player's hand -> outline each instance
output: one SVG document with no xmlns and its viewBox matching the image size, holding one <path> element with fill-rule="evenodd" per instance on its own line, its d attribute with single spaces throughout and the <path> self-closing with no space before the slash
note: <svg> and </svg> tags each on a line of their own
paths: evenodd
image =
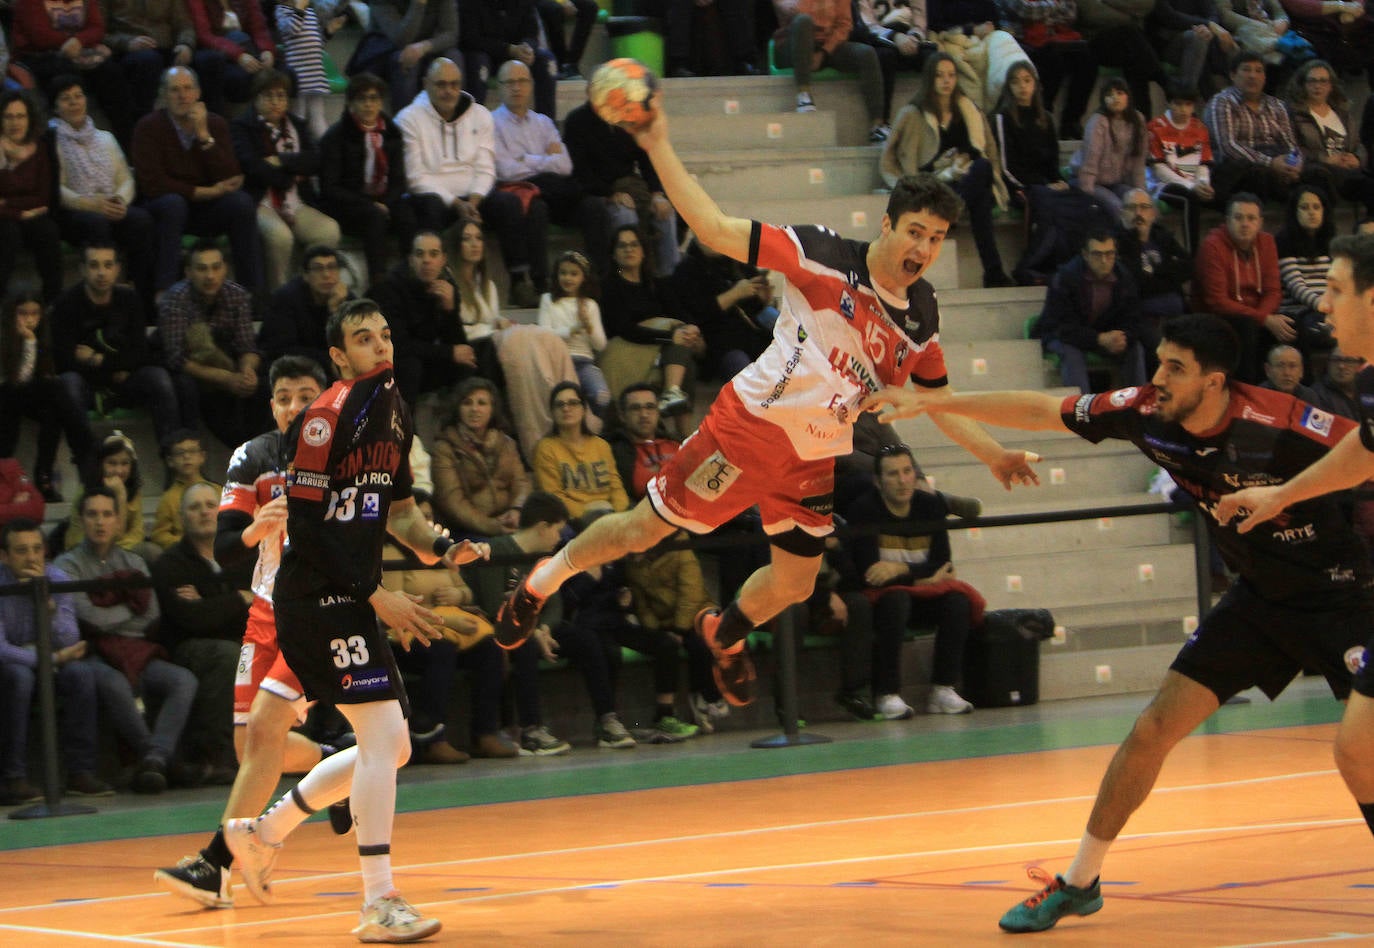
<svg viewBox="0 0 1374 948">
<path fill-rule="evenodd" d="M 903 386 L 887 386 L 863 399 L 860 405 L 860 411 L 876 412 L 880 423 L 889 423 L 899 419 L 916 417 L 929 411 L 938 411 L 938 404 L 950 398 L 948 392 L 930 391 L 916 391 Z"/>
<path fill-rule="evenodd" d="M 1038 486 L 1040 482 L 1037 474 L 1031 466 L 1043 459 L 1037 454 L 1030 451 L 1005 449 L 1000 456 L 987 465 L 993 475 L 1008 491 L 1015 483 L 1024 486 Z"/>
<path fill-rule="evenodd" d="M 464 539 L 447 550 L 443 558 L 444 565 L 453 569 L 479 559 L 490 559 L 490 548 L 489 544 Z"/>
<path fill-rule="evenodd" d="M 666 113 L 662 106 L 662 91 L 652 94 L 649 105 L 652 117 L 646 125 L 632 133 L 636 142 L 644 151 L 652 153 L 652 149 L 668 140 L 668 123 Z"/>
<path fill-rule="evenodd" d="M 438 615 L 419 604 L 420 596 L 391 591 L 379 586 L 368 599 L 382 625 L 390 629 L 392 637 L 408 652 L 412 643 L 417 641 L 425 647 L 443 637 L 443 623 Z"/>
<path fill-rule="evenodd" d="M 1224 495 L 1217 502 L 1214 514 L 1218 523 L 1224 527 L 1233 519 L 1238 517 L 1242 520 L 1236 526 L 1237 532 L 1245 535 L 1258 525 L 1279 515 L 1285 508 L 1278 485 L 1252 487 Z"/>
</svg>

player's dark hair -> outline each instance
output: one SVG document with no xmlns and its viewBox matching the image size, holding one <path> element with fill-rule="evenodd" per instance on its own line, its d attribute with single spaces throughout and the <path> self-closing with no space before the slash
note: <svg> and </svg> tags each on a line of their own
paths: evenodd
<svg viewBox="0 0 1374 948">
<path fill-rule="evenodd" d="M 118 499 L 112 490 L 102 483 L 86 487 L 77 503 L 78 515 L 84 515 L 87 503 L 92 497 L 108 497 L 118 510 Z"/>
<path fill-rule="evenodd" d="M 561 499 L 550 493 L 539 491 L 533 491 L 526 496 L 520 512 L 519 527 L 525 529 L 541 523 L 566 523 L 570 518 L 568 509 Z"/>
<path fill-rule="evenodd" d="M 1205 372 L 1219 371 L 1224 373 L 1229 381 L 1238 364 L 1240 349 L 1238 336 L 1222 317 L 1209 314 L 1185 314 L 1168 319 L 1162 327 L 1161 333 L 1163 340 L 1190 351 Z"/>
<path fill-rule="evenodd" d="M 1354 288 L 1360 294 L 1374 287 L 1374 234 L 1365 233 L 1338 237 L 1333 240 L 1330 247 L 1330 253 L 1333 259 L 1338 257 L 1348 260 L 1351 265 Z"/>
<path fill-rule="evenodd" d="M 5 524 L 0 530 L 0 548 L 8 553 L 10 538 L 21 533 L 38 532 L 42 537 L 42 525 L 28 517 L 16 517 Z"/>
<path fill-rule="evenodd" d="M 307 377 L 312 378 L 323 391 L 329 387 L 328 377 L 318 362 L 305 356 L 293 355 L 285 355 L 274 360 L 269 369 L 269 392 L 282 379 L 302 378 Z"/>
<path fill-rule="evenodd" d="M 895 185 L 890 195 L 886 210 L 887 217 L 894 227 L 904 213 L 927 211 L 953 225 L 957 222 L 964 209 L 964 202 L 953 189 L 928 172 L 903 176 Z"/>
<path fill-rule="evenodd" d="M 343 326 L 350 322 L 359 322 L 371 315 L 381 315 L 385 318 L 376 302 L 367 298 L 362 298 L 342 303 L 330 317 L 326 325 L 326 341 L 331 348 L 344 349 Z"/>
</svg>

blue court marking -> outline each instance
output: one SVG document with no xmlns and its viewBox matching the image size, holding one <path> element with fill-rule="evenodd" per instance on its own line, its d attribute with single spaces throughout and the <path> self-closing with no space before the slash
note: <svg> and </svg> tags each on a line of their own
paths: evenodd
<svg viewBox="0 0 1374 948">
<path fill-rule="evenodd" d="M 878 883 L 871 881 L 859 881 L 839 882 L 831 884 L 834 887 L 872 887 L 877 885 Z"/>
<path fill-rule="evenodd" d="M 93 901 L 94 897 L 74 897 L 70 898 L 60 898 L 52 900 L 55 903 L 78 903 L 90 901 Z"/>
<path fill-rule="evenodd" d="M 490 887 L 455 887 L 445 889 L 444 892 L 480 892 L 491 891 Z"/>
<path fill-rule="evenodd" d="M 960 884 L 969 886 L 998 885 L 1005 885 L 1010 884 L 1008 880 L 971 880 Z"/>
<path fill-rule="evenodd" d="M 708 883 L 703 887 L 712 888 L 742 888 L 749 887 L 750 883 Z"/>
<path fill-rule="evenodd" d="M 1136 881 L 1100 880 L 1099 884 L 1102 886 L 1130 886 L 1138 884 Z"/>
<path fill-rule="evenodd" d="M 314 894 L 318 897 L 337 897 L 356 896 L 360 894 L 358 891 L 338 891 L 336 892 L 319 892 Z"/>
</svg>

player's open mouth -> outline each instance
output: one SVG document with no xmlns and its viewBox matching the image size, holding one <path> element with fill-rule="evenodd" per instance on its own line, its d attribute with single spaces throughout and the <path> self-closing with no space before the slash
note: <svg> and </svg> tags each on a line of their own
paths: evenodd
<svg viewBox="0 0 1374 948">
<path fill-rule="evenodd" d="M 923 270 L 925 265 L 925 261 L 917 261 L 908 258 L 903 261 L 903 269 L 907 274 L 914 275 L 919 275 Z"/>
</svg>

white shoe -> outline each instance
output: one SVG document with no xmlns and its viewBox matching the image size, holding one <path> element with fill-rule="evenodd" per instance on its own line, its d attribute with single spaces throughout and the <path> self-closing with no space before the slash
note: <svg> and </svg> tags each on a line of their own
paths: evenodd
<svg viewBox="0 0 1374 948">
<path fill-rule="evenodd" d="M 659 409 L 661 415 L 668 416 L 678 414 L 690 410 L 690 402 L 684 390 L 677 386 L 671 386 L 664 390 L 659 400 Z"/>
<path fill-rule="evenodd" d="M 796 111 L 799 113 L 806 113 L 815 112 L 816 108 L 813 98 L 809 92 L 802 92 L 797 94 L 796 101 Z"/>
<path fill-rule="evenodd" d="M 885 720 L 903 720 L 911 718 L 915 715 L 914 709 L 905 703 L 898 694 L 886 694 L 878 696 L 876 705 L 879 716 Z"/>
<path fill-rule="evenodd" d="M 961 696 L 950 686 L 937 686 L 932 687 L 927 704 L 927 712 L 931 714 L 947 714 L 954 715 L 971 713 L 974 709 L 973 705 Z"/>
<path fill-rule="evenodd" d="M 714 733 L 720 721 L 730 715 L 730 705 L 722 698 L 713 702 L 707 701 L 700 692 L 691 694 L 690 706 L 694 722 L 699 727 L 699 733 L 704 735 Z"/>
<path fill-rule="evenodd" d="M 238 866 L 249 891 L 260 903 L 269 904 L 274 900 L 270 885 L 271 876 L 282 844 L 270 845 L 264 842 L 258 832 L 258 825 L 262 817 L 253 819 L 240 818 L 227 821 L 224 827 L 224 839 Z"/>
<path fill-rule="evenodd" d="M 438 932 L 442 926 L 441 920 L 425 917 L 394 891 L 363 906 L 360 913 L 360 924 L 351 931 L 363 943 L 405 943 L 423 939 Z"/>
</svg>

